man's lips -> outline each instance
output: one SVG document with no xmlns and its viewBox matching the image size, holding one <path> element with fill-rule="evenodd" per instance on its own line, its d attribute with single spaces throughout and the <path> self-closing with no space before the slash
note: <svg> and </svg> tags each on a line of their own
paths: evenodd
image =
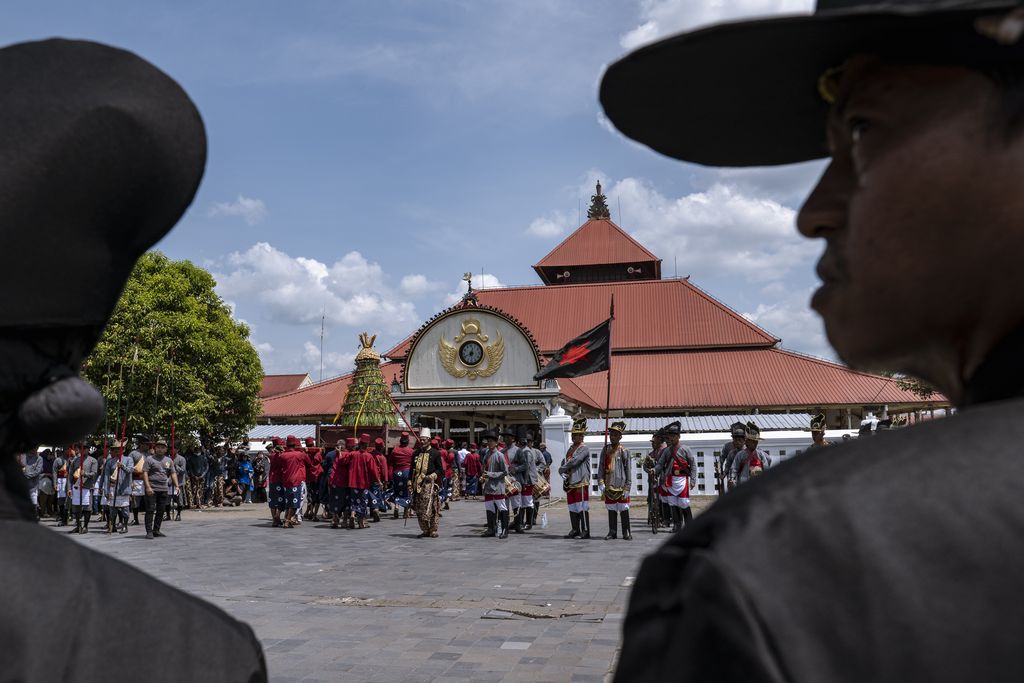
<svg viewBox="0 0 1024 683">
<path fill-rule="evenodd" d="M 816 267 L 816 273 L 825 285 L 836 284 L 846 279 L 844 274 L 845 268 L 843 268 L 839 259 L 831 252 L 826 252 L 819 261 Z"/>
</svg>

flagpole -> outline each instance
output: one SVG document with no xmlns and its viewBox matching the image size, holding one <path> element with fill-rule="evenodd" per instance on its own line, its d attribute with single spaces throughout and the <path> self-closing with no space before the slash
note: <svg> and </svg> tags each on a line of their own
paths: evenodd
<svg viewBox="0 0 1024 683">
<path fill-rule="evenodd" d="M 606 423 L 604 433 L 604 447 L 602 450 L 602 455 L 607 446 L 609 437 L 610 407 L 611 382 L 612 374 L 612 344 L 613 332 L 612 332 L 614 317 L 614 295 L 612 295 L 610 305 L 609 330 L 608 353 L 607 388 L 606 401 Z"/>
</svg>

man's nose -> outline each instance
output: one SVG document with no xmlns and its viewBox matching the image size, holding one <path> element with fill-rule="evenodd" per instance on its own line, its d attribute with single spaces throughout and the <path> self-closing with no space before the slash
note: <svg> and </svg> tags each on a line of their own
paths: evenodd
<svg viewBox="0 0 1024 683">
<path fill-rule="evenodd" d="M 844 171 L 842 165 L 833 160 L 828 166 L 797 215 L 797 229 L 804 236 L 810 238 L 823 238 L 827 233 L 844 228 L 849 190 L 849 174 Z"/>
</svg>

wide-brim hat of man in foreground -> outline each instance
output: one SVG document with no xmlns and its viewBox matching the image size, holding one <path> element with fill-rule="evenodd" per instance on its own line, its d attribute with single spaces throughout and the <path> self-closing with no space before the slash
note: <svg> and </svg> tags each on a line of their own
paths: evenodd
<svg viewBox="0 0 1024 683">
<path fill-rule="evenodd" d="M 265 663 L 252 630 L 211 604 L 166 585 L 121 562 L 55 534 L 36 523 L 23 474 L 12 454 L 42 443 L 74 443 L 91 433 L 105 413 L 102 396 L 77 373 L 99 338 L 137 259 L 172 228 L 193 200 L 207 159 L 205 132 L 198 110 L 180 86 L 162 71 L 130 52 L 91 42 L 54 39 L 0 48 L 0 252 L 7 256 L 0 278 L 0 591 L 3 677 L 21 681 L 73 680 L 106 671 L 117 681 L 145 672 L 149 680 L 266 681 Z M 110 669 L 110 627 L 124 621 L 126 605 L 139 614 L 158 614 L 165 631 L 160 643 L 170 652 L 183 653 L 172 667 L 155 667 L 147 648 L 120 648 L 115 669 Z M 39 276 L 41 265 L 71 271 L 70 275 Z"/>
<path fill-rule="evenodd" d="M 1019 680 L 1022 595 L 1009 589 L 1023 573 L 1024 471 L 1013 445 L 1024 436 L 1024 290 L 1014 283 L 1024 245 L 1024 10 L 1019 2 L 820 0 L 815 14 L 718 25 L 678 35 L 638 50 L 608 68 L 600 89 L 607 116 L 622 132 L 664 154 L 700 164 L 734 166 L 767 165 L 830 157 L 829 164 L 796 218 L 800 234 L 826 242 L 817 270 L 823 283 L 811 300 L 839 357 L 856 368 L 908 373 L 929 382 L 961 409 L 953 417 L 842 444 L 825 454 L 816 448 L 781 463 L 721 499 L 643 563 L 631 595 L 616 680 L 797 681 L 801 682 Z M 922 288 L 939 287 L 940 296 L 921 296 Z"/>
</svg>

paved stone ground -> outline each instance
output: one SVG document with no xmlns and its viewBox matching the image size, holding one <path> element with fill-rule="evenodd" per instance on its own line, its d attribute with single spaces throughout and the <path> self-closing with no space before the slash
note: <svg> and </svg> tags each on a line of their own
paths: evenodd
<svg viewBox="0 0 1024 683">
<path fill-rule="evenodd" d="M 219 606 L 253 627 L 264 646 L 272 681 L 347 681 L 392 682 L 604 681 L 613 669 L 628 592 L 643 557 L 667 538 L 644 527 L 645 509 L 634 509 L 634 541 L 603 541 L 608 521 L 603 508 L 592 511 L 595 541 L 564 540 L 570 524 L 563 504 L 547 507 L 549 526 L 503 540 L 479 538 L 484 517 L 482 502 L 460 501 L 443 515 L 439 539 L 417 539 L 418 524 L 387 519 L 366 530 L 331 530 L 327 524 L 307 521 L 294 530 L 272 529 L 265 506 L 184 513 L 182 522 L 164 522 L 166 538 L 147 541 L 140 525 L 125 535 L 96 533 L 72 537 Z"/>
</svg>

